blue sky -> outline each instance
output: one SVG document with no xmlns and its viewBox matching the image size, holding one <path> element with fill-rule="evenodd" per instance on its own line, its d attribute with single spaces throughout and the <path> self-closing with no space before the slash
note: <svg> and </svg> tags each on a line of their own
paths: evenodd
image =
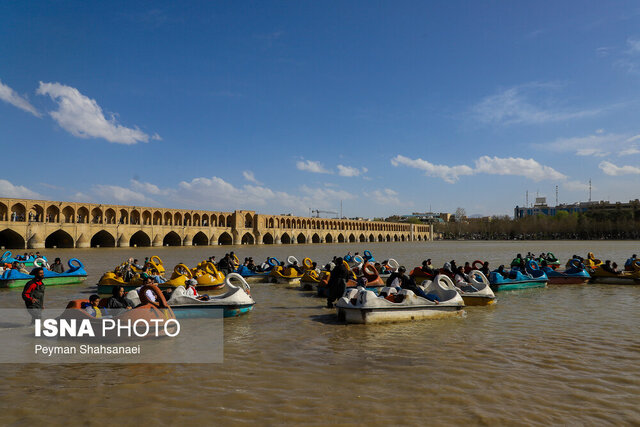
<svg viewBox="0 0 640 427">
<path fill-rule="evenodd" d="M 0 176 L 0 195 L 7 196 L 222 210 L 254 209 L 260 212 L 308 215 L 310 209 L 338 210 L 343 199 L 344 215 L 370 217 L 429 210 L 454 212 L 460 206 L 470 214 L 512 214 L 514 205 L 524 205 L 525 193 L 545 195 L 554 204 L 557 184 L 560 202 L 586 201 L 589 178 L 593 183 L 593 200 L 626 200 L 637 198 L 640 181 L 640 6 L 632 2 L 355 2 L 4 2 L 0 4 L 0 136 L 4 160 Z"/>
</svg>

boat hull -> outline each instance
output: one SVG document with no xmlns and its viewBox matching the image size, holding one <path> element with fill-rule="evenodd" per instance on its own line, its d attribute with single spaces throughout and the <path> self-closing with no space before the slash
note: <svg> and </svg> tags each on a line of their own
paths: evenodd
<svg viewBox="0 0 640 427">
<path fill-rule="evenodd" d="M 592 277 L 591 282 L 597 284 L 604 284 L 625 285 L 640 285 L 640 279 L 631 277 L 617 277 L 595 276 L 597 277 Z"/>
<path fill-rule="evenodd" d="M 496 303 L 496 298 L 489 296 L 472 296 L 462 295 L 463 301 L 464 299 L 465 306 L 485 306 L 492 305 Z"/>
<path fill-rule="evenodd" d="M 589 282 L 590 278 L 588 277 L 559 277 L 549 276 L 547 284 L 552 285 L 575 284 L 585 284 Z"/>
<path fill-rule="evenodd" d="M 171 306 L 176 318 L 180 319 L 191 318 L 219 318 L 222 311 L 223 317 L 236 317 L 249 312 L 253 309 L 253 304 L 220 305 L 208 305 L 202 306 L 200 305 L 191 304 L 187 305 L 173 305 Z"/>
<path fill-rule="evenodd" d="M 505 283 L 493 284 L 489 287 L 495 292 L 501 291 L 516 290 L 534 288 L 546 287 L 548 281 L 523 281 L 515 283 Z"/>
<path fill-rule="evenodd" d="M 339 319 L 347 323 L 360 324 L 372 324 L 402 322 L 417 320 L 436 319 L 463 316 L 464 311 L 462 306 L 439 306 L 416 306 L 385 308 L 343 308 L 341 307 L 337 309 Z"/>
<path fill-rule="evenodd" d="M 44 277 L 43 282 L 46 286 L 61 285 L 69 285 L 80 284 L 85 281 L 87 276 L 65 276 L 61 277 Z M 28 281 L 32 279 L 32 278 L 18 279 L 14 279 L 0 280 L 0 288 L 11 288 L 24 287 Z"/>
<path fill-rule="evenodd" d="M 279 284 L 295 285 L 299 285 L 301 282 L 301 277 L 290 278 L 280 277 L 276 277 L 276 283 Z"/>
</svg>

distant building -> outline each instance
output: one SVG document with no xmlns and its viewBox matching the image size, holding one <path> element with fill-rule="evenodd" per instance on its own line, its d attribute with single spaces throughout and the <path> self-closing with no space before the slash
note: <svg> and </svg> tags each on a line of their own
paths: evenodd
<svg viewBox="0 0 640 427">
<path fill-rule="evenodd" d="M 454 220 L 454 216 L 448 213 L 420 212 L 414 212 L 409 215 L 396 215 L 386 218 L 385 221 L 396 222 L 406 222 L 410 220 L 415 218 L 419 219 L 423 223 L 439 223 L 450 222 Z"/>
<path fill-rule="evenodd" d="M 557 206 L 548 206 L 545 197 L 537 197 L 536 202 L 533 207 L 522 207 L 516 206 L 514 210 L 514 217 L 515 219 L 539 215 L 555 216 L 558 212 L 563 211 L 570 213 L 603 212 L 618 211 L 626 211 L 635 212 L 640 210 L 640 202 L 638 199 L 627 202 L 629 203 L 600 201 L 584 202 L 580 202 L 572 204 L 561 204 Z"/>
</svg>

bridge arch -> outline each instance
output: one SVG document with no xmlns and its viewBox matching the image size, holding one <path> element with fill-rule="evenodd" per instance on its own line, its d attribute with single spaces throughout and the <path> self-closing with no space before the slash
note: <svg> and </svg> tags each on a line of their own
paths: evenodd
<svg viewBox="0 0 640 427">
<path fill-rule="evenodd" d="M 48 236 L 45 240 L 45 248 L 74 248 L 74 239 L 70 234 L 63 230 L 59 229 Z"/>
<path fill-rule="evenodd" d="M 163 246 L 181 246 L 182 244 L 182 240 L 180 236 L 175 232 L 173 231 L 169 231 L 164 237 L 162 243 Z"/>
<path fill-rule="evenodd" d="M 313 243 L 320 243 L 320 238 L 318 234 L 316 232 L 314 235 L 313 233 L 312 240 L 311 238 L 312 242 Z"/>
<path fill-rule="evenodd" d="M 325 242 L 328 243 L 333 243 L 333 237 L 330 233 L 326 233 L 328 234 L 325 237 Z"/>
<path fill-rule="evenodd" d="M 241 244 L 254 244 L 255 240 L 253 235 L 250 233 L 248 232 L 244 234 L 241 239 Z"/>
<path fill-rule="evenodd" d="M 281 237 L 280 239 L 282 244 L 291 244 L 291 238 L 285 231 Z"/>
<path fill-rule="evenodd" d="M 194 235 L 192 244 L 195 246 L 207 246 L 209 242 L 208 238 L 204 232 L 200 231 Z"/>
<path fill-rule="evenodd" d="M 274 243 L 274 239 L 272 234 L 268 232 L 263 236 L 262 243 L 265 244 L 272 244 Z"/>
<path fill-rule="evenodd" d="M 233 244 L 233 240 L 231 235 L 229 233 L 225 232 L 221 234 L 218 239 L 218 244 L 221 245 L 229 245 Z"/>
<path fill-rule="evenodd" d="M 296 240 L 298 244 L 302 244 L 306 243 L 306 237 L 303 233 L 299 233 Z"/>
<path fill-rule="evenodd" d="M 21 203 L 16 203 L 12 206 L 11 211 L 11 221 L 23 222 L 25 221 L 26 211 L 25 206 Z"/>
<path fill-rule="evenodd" d="M 339 235 L 338 233 L 338 237 L 337 239 L 339 243 L 343 243 L 345 242 L 345 238 L 343 234 L 341 232 Z"/>
<path fill-rule="evenodd" d="M 25 244 L 25 238 L 21 235 L 15 231 L 10 229 L 5 229 L 0 232 L 0 247 L 3 247 L 7 249 L 24 249 L 26 245 Z"/>
<path fill-rule="evenodd" d="M 116 242 L 114 236 L 105 230 L 101 230 L 93 235 L 90 242 L 90 247 L 116 247 Z"/>
<path fill-rule="evenodd" d="M 132 247 L 136 246 L 139 247 L 146 247 L 151 246 L 151 238 L 143 231 L 138 231 L 132 235 L 129 241 L 129 245 Z"/>
</svg>

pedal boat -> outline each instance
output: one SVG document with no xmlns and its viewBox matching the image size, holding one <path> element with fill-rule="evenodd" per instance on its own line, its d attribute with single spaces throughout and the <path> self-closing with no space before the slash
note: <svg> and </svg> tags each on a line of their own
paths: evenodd
<svg viewBox="0 0 640 427">
<path fill-rule="evenodd" d="M 164 321 L 176 318 L 174 312 L 169 306 L 160 289 L 154 285 L 149 286 L 144 286 L 141 290 L 143 297 L 138 299 L 139 305 L 133 309 L 125 310 L 113 310 L 107 309 L 102 306 L 107 303 L 108 298 L 105 298 L 101 303 L 101 310 L 112 319 L 120 320 L 120 323 L 126 323 L 129 319 L 133 325 L 136 320 L 143 319 L 149 323 L 153 320 L 158 319 Z M 104 317 L 95 317 L 88 313 L 83 307 L 84 303 L 89 303 L 89 300 L 80 299 L 70 301 L 65 310 L 59 317 L 62 319 L 75 319 L 82 322 L 85 319 L 89 319 L 94 330 L 100 330 Z M 147 300 L 146 293 L 147 288 L 155 294 L 157 302 L 154 303 Z M 117 338 L 118 331 L 116 329 L 109 331 L 107 338 Z M 166 325 L 171 333 L 175 333 L 177 326 L 173 325 Z M 164 336 L 164 326 L 157 329 Z M 140 325 L 140 332 L 144 331 L 145 327 Z"/>
<path fill-rule="evenodd" d="M 195 297 L 188 295 L 184 286 L 179 286 L 175 288 L 167 301 L 167 303 L 174 313 L 176 318 L 205 318 L 236 317 L 251 311 L 255 303 L 250 294 L 250 286 L 243 277 L 236 273 L 231 273 L 225 277 L 224 281 L 226 292 L 219 295 L 209 295 L 209 300 L 201 300 Z M 127 296 L 131 301 L 137 304 L 140 299 L 138 292 L 134 290 L 128 293 Z M 236 286 L 231 282 L 236 279 L 241 286 Z"/>
<path fill-rule="evenodd" d="M 83 283 L 87 279 L 87 274 L 82 263 L 77 258 L 73 258 L 68 261 L 68 270 L 63 273 L 56 273 L 44 267 L 44 277 L 43 282 L 46 286 L 59 285 L 70 285 Z M 35 277 L 31 275 L 22 273 L 14 269 L 6 269 L 0 277 L 0 287 L 5 288 L 24 287 L 28 281 Z"/>
<path fill-rule="evenodd" d="M 41 254 L 39 257 L 34 256 L 30 256 L 24 260 L 21 260 L 13 257 L 11 251 L 5 251 L 0 258 L 0 265 L 5 264 L 11 264 L 16 261 L 22 264 L 26 267 L 33 267 L 36 260 L 41 259 L 47 262 L 47 258 Z"/>
<path fill-rule="evenodd" d="M 640 284 L 640 269 L 632 272 L 628 271 L 623 271 L 617 274 L 603 270 L 601 265 L 591 272 L 591 279 L 592 283 L 604 284 L 627 285 L 636 285 Z"/>
<path fill-rule="evenodd" d="M 574 259 L 569 262 L 570 267 L 563 271 L 559 271 L 548 267 L 542 267 L 542 269 L 548 277 L 548 284 L 551 285 L 576 284 L 587 284 L 591 278 L 584 265 L 579 259 Z"/>
<path fill-rule="evenodd" d="M 489 280 L 486 277 L 480 270 L 473 270 L 467 274 L 470 278 L 470 282 L 460 286 L 455 285 L 449 277 L 444 275 L 440 275 L 440 280 L 444 280 L 449 285 L 454 287 L 457 292 L 461 295 L 466 306 L 486 306 L 495 304 L 496 300 L 495 294 L 491 289 Z"/>
<path fill-rule="evenodd" d="M 496 271 L 491 272 L 489 279 L 491 289 L 495 292 L 501 291 L 525 289 L 529 288 L 546 287 L 548 280 L 547 275 L 538 267 L 537 262 L 532 260 L 528 262 L 529 273 L 524 273 L 517 269 L 513 268 L 508 272 L 509 276 L 506 278 Z"/>
<path fill-rule="evenodd" d="M 374 292 L 361 288 L 346 290 L 344 296 L 337 301 L 336 308 L 339 319 L 348 323 L 368 324 L 387 323 L 462 316 L 464 312 L 464 302 L 460 294 L 447 283 L 439 278 L 427 285 L 427 293 L 435 294 L 441 300 L 437 303 L 416 295 L 410 290 L 404 289 L 398 292 L 395 288 L 383 288 L 381 296 L 377 296 Z"/>
</svg>

